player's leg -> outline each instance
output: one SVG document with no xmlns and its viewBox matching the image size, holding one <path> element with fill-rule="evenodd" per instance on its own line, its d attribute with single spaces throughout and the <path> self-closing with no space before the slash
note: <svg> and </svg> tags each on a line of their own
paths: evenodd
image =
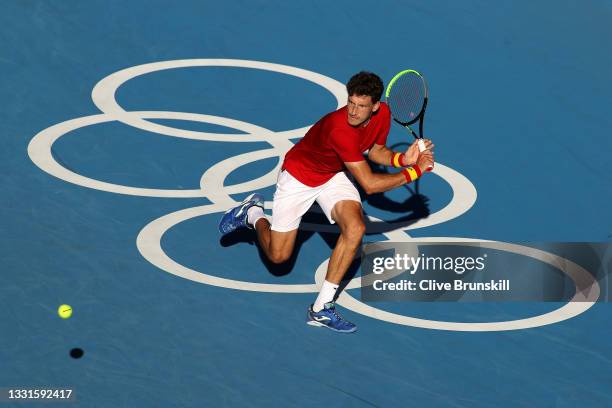
<svg viewBox="0 0 612 408">
<path fill-rule="evenodd" d="M 346 272 L 353 261 L 355 256 L 362 242 L 363 237 L 365 233 L 365 225 L 361 202 L 349 200 L 344 200 L 335 204 L 332 211 L 332 217 L 338 225 L 340 229 L 340 235 L 330 258 L 326 276 L 326 280 L 337 285 L 340 283 Z"/>
<path fill-rule="evenodd" d="M 263 211 L 264 204 L 263 197 L 258 194 L 251 195 L 238 206 L 228 211 L 223 217 L 219 225 L 220 232 L 226 234 L 242 227 L 255 228 L 259 244 L 266 256 L 274 263 L 281 263 L 285 261 L 291 256 L 294 247 L 298 229 L 302 217 L 312 205 L 322 188 L 312 188 L 301 183 L 286 171 L 282 171 L 279 175 L 273 200 L 273 219 L 271 225 Z"/>
<path fill-rule="evenodd" d="M 301 183 L 285 170 L 280 173 L 278 178 L 272 206 L 272 223 L 259 211 L 253 210 L 252 222 L 255 227 L 260 247 L 271 262 L 282 263 L 289 259 L 293 251 L 298 230 L 302 217 L 313 204 L 322 187 L 310 187 Z"/>
<path fill-rule="evenodd" d="M 275 231 L 271 229 L 272 226 L 265 216 L 255 221 L 255 229 L 260 247 L 270 261 L 274 263 L 282 263 L 289 259 L 293 251 L 298 230 L 297 228 L 286 232 Z"/>
<path fill-rule="evenodd" d="M 336 310 L 334 302 L 338 290 L 339 284 L 354 258 L 356 253 L 360 246 L 365 230 L 360 202 L 346 200 L 336 203 L 332 212 L 334 219 L 340 228 L 341 233 L 329 261 L 327 275 L 315 303 L 308 308 L 307 315 L 307 324 L 317 326 L 326 327 L 338 332 L 349 333 L 358 330 L 355 324 L 343 318 Z"/>
<path fill-rule="evenodd" d="M 359 193 L 355 187 L 348 179 L 344 173 L 340 173 L 331 180 L 328 188 L 316 199 L 331 223 L 337 223 L 340 228 L 340 236 L 333 251 L 328 264 L 328 270 L 320 292 L 314 304 L 307 311 L 307 324 L 327 327 L 333 330 L 341 332 L 353 332 L 357 329 L 354 324 L 343 319 L 335 309 L 334 301 L 340 282 L 351 264 L 360 246 L 365 230 L 365 226 Z"/>
<path fill-rule="evenodd" d="M 365 230 L 365 225 L 362 210 L 361 203 L 353 200 L 343 200 L 336 203 L 333 207 L 331 214 L 332 219 L 337 223 L 340 229 L 340 235 L 338 239 L 329 261 L 326 276 L 320 291 L 312 307 L 313 311 L 317 312 L 324 309 L 325 305 L 333 303 L 338 294 L 337 292 L 340 283 L 354 259 L 355 255 L 360 247 Z"/>
</svg>

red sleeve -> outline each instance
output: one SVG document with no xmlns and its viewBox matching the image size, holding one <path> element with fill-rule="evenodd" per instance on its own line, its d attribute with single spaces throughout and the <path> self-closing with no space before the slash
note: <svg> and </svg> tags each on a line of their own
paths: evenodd
<svg viewBox="0 0 612 408">
<path fill-rule="evenodd" d="M 378 134 L 375 143 L 379 145 L 386 145 L 387 138 L 390 130 L 391 120 L 390 110 L 385 103 L 381 103 L 381 126 Z"/>
<path fill-rule="evenodd" d="M 330 145 L 343 162 L 356 162 L 365 160 L 358 143 L 358 139 L 357 135 L 354 135 L 349 132 L 345 132 L 339 129 L 331 130 L 329 137 Z"/>
</svg>

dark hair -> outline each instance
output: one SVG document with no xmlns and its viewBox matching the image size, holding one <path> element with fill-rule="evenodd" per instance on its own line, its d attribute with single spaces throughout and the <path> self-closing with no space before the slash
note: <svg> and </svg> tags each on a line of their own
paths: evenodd
<svg viewBox="0 0 612 408">
<path fill-rule="evenodd" d="M 369 96 L 371 97 L 373 103 L 378 102 L 381 98 L 384 88 L 383 83 L 379 76 L 373 73 L 365 71 L 362 71 L 352 76 L 347 85 L 348 95 Z"/>
</svg>

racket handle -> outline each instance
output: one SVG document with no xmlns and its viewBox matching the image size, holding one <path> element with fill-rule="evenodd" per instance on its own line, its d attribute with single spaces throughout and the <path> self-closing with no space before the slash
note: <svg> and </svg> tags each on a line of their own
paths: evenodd
<svg viewBox="0 0 612 408">
<path fill-rule="evenodd" d="M 424 142 L 423 139 L 418 139 L 418 145 L 420 152 L 424 152 L 422 151 L 426 150 L 426 147 Z"/>
</svg>

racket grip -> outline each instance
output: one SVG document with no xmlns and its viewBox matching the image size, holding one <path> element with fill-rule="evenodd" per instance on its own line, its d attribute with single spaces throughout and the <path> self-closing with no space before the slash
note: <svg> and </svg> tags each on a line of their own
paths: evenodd
<svg viewBox="0 0 612 408">
<path fill-rule="evenodd" d="M 424 142 L 423 139 L 418 139 L 418 145 L 420 152 L 424 152 L 422 151 L 426 150 L 426 147 Z"/>
</svg>

